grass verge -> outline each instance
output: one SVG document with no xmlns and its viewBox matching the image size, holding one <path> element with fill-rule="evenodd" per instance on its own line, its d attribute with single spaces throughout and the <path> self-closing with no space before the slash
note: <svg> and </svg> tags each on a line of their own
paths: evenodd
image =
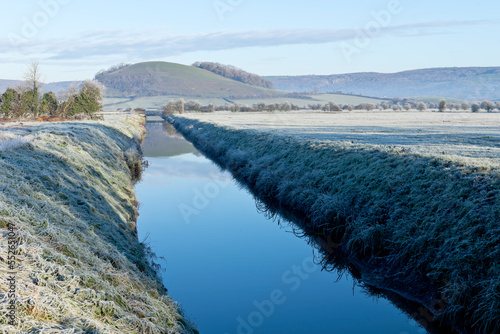
<svg viewBox="0 0 500 334">
<path fill-rule="evenodd" d="M 0 293 L 0 331 L 6 333 L 197 333 L 194 327 L 185 319 L 176 303 L 168 296 L 156 270 L 154 256 L 146 245 L 138 241 L 136 229 L 137 203 L 133 189 L 134 180 L 140 179 L 141 163 L 140 141 L 144 138 L 144 119 L 138 116 L 127 116 L 127 120 L 121 119 L 104 122 L 73 122 L 11 127 L 0 131 L 0 233 L 0 269 L 3 273 L 0 282 L 0 291 L 7 291 L 13 286 L 7 277 L 15 277 L 15 325 L 9 325 L 9 302 L 14 299 L 4 292 Z M 16 241 L 13 268 L 9 268 L 8 247 L 11 239 Z M 9 237 L 9 228 L 14 233 Z"/>
</svg>

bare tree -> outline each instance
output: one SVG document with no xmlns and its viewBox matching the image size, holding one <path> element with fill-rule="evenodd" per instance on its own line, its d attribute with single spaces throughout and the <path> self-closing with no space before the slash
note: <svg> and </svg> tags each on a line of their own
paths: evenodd
<svg viewBox="0 0 500 334">
<path fill-rule="evenodd" d="M 183 99 L 179 99 L 179 100 L 175 102 L 176 109 L 179 113 L 183 113 L 184 111 L 184 101 Z"/>
<path fill-rule="evenodd" d="M 24 75 L 24 78 L 26 83 L 28 87 L 34 91 L 38 91 L 41 87 L 42 85 L 41 78 L 40 67 L 38 62 L 32 62 L 28 67 Z"/>
<path fill-rule="evenodd" d="M 292 109 L 292 105 L 287 101 L 283 103 L 281 107 L 281 110 L 287 112 L 291 110 Z"/>
<path fill-rule="evenodd" d="M 478 112 L 480 109 L 480 105 L 477 103 L 473 103 L 471 106 L 471 111 L 474 113 Z"/>
<path fill-rule="evenodd" d="M 495 108 L 495 104 L 493 102 L 489 101 L 483 101 L 480 107 L 488 112 L 492 112 Z"/>
<path fill-rule="evenodd" d="M 198 111 L 201 109 L 202 105 L 197 101 L 190 100 L 185 103 L 184 109 L 187 111 Z"/>
<path fill-rule="evenodd" d="M 447 101 L 443 99 L 443 100 L 440 101 L 438 106 L 438 110 L 441 112 L 445 111 L 447 106 Z"/>
<path fill-rule="evenodd" d="M 39 116 L 38 115 L 39 109 L 39 105 L 41 82 L 41 75 L 39 66 L 39 62 L 32 62 L 28 67 L 24 75 L 25 83 L 26 87 L 24 92 L 21 97 L 23 106 L 26 112 L 31 114 L 35 117 Z"/>
<path fill-rule="evenodd" d="M 174 114 L 176 110 L 176 106 L 174 101 L 169 101 L 169 102 L 165 104 L 162 108 L 164 117 L 168 117 L 170 115 Z"/>
<path fill-rule="evenodd" d="M 418 102 L 417 109 L 422 112 L 426 110 L 427 108 L 425 103 L 421 102 L 419 104 Z"/>
<path fill-rule="evenodd" d="M 78 90 L 78 88 L 77 84 L 73 83 L 67 89 L 60 92 L 59 93 L 59 105 L 57 109 L 54 114 L 57 116 L 63 116 L 63 117 L 67 116 L 75 101 Z"/>
</svg>

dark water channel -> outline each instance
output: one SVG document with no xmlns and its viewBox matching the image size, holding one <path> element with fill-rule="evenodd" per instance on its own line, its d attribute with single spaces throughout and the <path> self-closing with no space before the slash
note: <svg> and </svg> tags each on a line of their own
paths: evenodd
<svg viewBox="0 0 500 334">
<path fill-rule="evenodd" d="M 167 260 L 160 261 L 164 268 L 163 280 L 171 296 L 180 303 L 186 314 L 196 324 L 201 333 L 227 334 L 240 333 L 301 333 L 362 333 L 405 334 L 426 333 L 386 299 L 369 296 L 348 277 L 339 278 L 336 273 L 322 270 L 321 259 L 305 239 L 298 237 L 289 224 L 267 219 L 257 207 L 254 197 L 234 181 L 229 173 L 221 171 L 179 135 L 168 124 L 147 122 L 148 135 L 143 145 L 144 156 L 149 162 L 141 183 L 137 184 L 136 191 L 140 203 L 138 227 L 141 241 L 146 238 L 154 252 Z"/>
</svg>

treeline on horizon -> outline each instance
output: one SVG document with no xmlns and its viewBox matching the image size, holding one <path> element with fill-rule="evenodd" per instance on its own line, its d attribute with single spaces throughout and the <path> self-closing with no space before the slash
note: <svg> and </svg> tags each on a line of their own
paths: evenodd
<svg viewBox="0 0 500 334">
<path fill-rule="evenodd" d="M 218 63 L 212 62 L 196 62 L 191 65 L 198 68 L 207 70 L 213 73 L 224 77 L 230 79 L 254 86 L 262 87 L 269 89 L 274 89 L 274 84 L 270 81 L 265 79 L 258 75 L 250 73 L 238 68 L 231 65 L 226 65 Z"/>
<path fill-rule="evenodd" d="M 232 112 L 257 112 L 268 111 L 266 112 L 301 110 L 305 109 L 319 111 L 330 111 L 339 112 L 343 111 L 364 110 L 368 111 L 379 110 L 383 111 L 387 110 L 400 111 L 419 110 L 417 111 L 436 110 L 442 112 L 449 110 L 461 110 L 475 112 L 482 110 L 489 112 L 496 110 L 500 110 L 500 102 L 494 103 L 490 101 L 484 101 L 481 103 L 448 103 L 445 99 L 436 104 L 395 99 L 391 101 L 376 104 L 370 103 L 361 103 L 357 105 L 347 104 L 338 104 L 334 102 L 330 102 L 325 104 L 310 104 L 305 108 L 289 102 L 267 104 L 263 102 L 257 103 L 251 106 L 234 103 L 229 103 L 222 105 L 217 105 L 211 104 L 207 105 L 203 105 L 197 101 L 190 100 L 186 102 L 182 99 L 172 100 L 161 107 L 165 117 L 176 113 L 199 112 L 231 111 Z"/>
<path fill-rule="evenodd" d="M 29 66 L 25 75 L 25 79 L 24 83 L 15 88 L 8 88 L 0 97 L 0 118 L 6 119 L 27 118 L 37 118 L 41 116 L 54 116 L 63 118 L 72 117 L 79 115 L 83 117 L 91 117 L 102 108 L 102 94 L 105 87 L 96 81 L 87 80 L 82 83 L 79 88 L 73 86 L 58 95 L 51 91 L 42 94 L 40 78 L 40 72 L 38 63 L 34 63 Z"/>
</svg>

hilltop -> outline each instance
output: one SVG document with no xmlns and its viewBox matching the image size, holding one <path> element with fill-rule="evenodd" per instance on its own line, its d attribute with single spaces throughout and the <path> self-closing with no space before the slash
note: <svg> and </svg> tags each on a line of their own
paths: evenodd
<svg viewBox="0 0 500 334">
<path fill-rule="evenodd" d="M 283 93 L 260 87 L 253 86 L 229 79 L 200 68 L 167 62 L 145 62 L 131 65 L 126 65 L 98 73 L 95 78 L 107 87 L 107 97 L 167 96 L 173 96 L 199 98 L 264 98 L 285 95 Z"/>
<path fill-rule="evenodd" d="M 373 72 L 330 75 L 280 76 L 263 77 L 274 83 L 275 89 L 298 92 L 329 92 L 340 91 L 344 93 L 349 93 L 381 97 L 410 97 L 435 96 L 465 100 L 500 100 L 500 67 L 467 67 L 461 68 L 456 67 L 452 68 L 440 68 L 422 69 L 393 73 L 377 73 Z"/>
</svg>

